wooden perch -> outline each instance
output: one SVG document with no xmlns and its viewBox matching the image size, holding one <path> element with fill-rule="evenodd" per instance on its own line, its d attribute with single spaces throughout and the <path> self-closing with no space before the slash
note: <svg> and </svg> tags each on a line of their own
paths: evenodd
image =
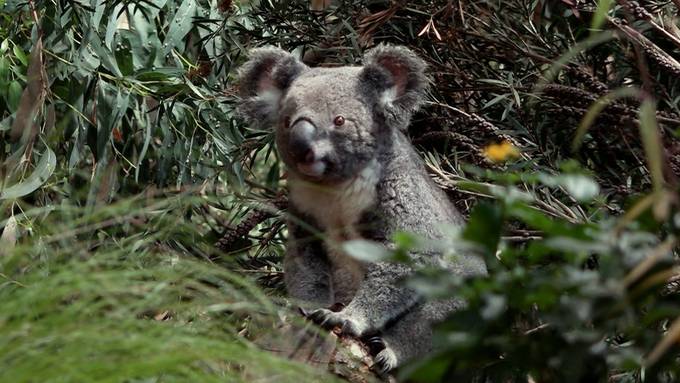
<svg viewBox="0 0 680 383">
<path fill-rule="evenodd" d="M 329 332 L 319 328 L 310 322 L 303 322 L 285 320 L 278 325 L 274 334 L 268 334 L 254 341 L 264 349 L 283 357 L 310 365 L 320 369 L 324 369 L 351 383 L 388 382 L 397 382 L 392 376 L 381 376 L 372 370 L 373 358 L 369 347 L 361 341 L 353 338 L 340 335 L 339 328 Z"/>
</svg>

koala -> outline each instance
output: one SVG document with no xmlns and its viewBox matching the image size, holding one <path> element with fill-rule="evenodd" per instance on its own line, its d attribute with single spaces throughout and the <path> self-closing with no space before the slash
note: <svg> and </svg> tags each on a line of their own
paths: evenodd
<svg viewBox="0 0 680 383">
<path fill-rule="evenodd" d="M 463 219 L 444 193 L 430 178 L 421 159 L 404 133 L 413 114 L 423 103 L 429 82 L 425 74 L 426 64 L 408 48 L 398 46 L 380 45 L 365 53 L 362 66 L 348 66 L 329 68 L 310 68 L 286 51 L 271 47 L 254 49 L 239 72 L 240 112 L 250 124 L 263 129 L 274 129 L 276 144 L 280 157 L 287 167 L 289 195 L 289 241 L 283 263 L 285 284 L 290 296 L 306 305 L 305 316 L 325 328 L 341 328 L 343 334 L 367 340 L 381 350 L 374 355 L 375 367 L 379 372 L 386 372 L 431 349 L 432 326 L 465 303 L 457 300 L 428 302 L 403 283 L 416 266 L 446 267 L 452 273 L 464 276 L 486 274 L 484 261 L 473 255 L 459 255 L 451 262 L 436 252 L 423 250 L 409 254 L 413 262 L 406 264 L 390 262 L 362 262 L 345 254 L 340 245 L 344 241 L 356 239 L 374 240 L 390 247 L 390 241 L 396 231 L 411 232 L 430 239 L 444 238 L 443 226 L 462 225 Z"/>
</svg>

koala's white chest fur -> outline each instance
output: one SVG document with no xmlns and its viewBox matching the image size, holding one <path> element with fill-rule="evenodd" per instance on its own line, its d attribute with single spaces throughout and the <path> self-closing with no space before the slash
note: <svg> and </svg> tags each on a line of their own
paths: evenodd
<svg viewBox="0 0 680 383">
<path fill-rule="evenodd" d="M 333 186 L 318 185 L 291 178 L 290 183 L 290 198 L 298 209 L 314 218 L 324 231 L 327 253 L 333 268 L 333 282 L 336 301 L 345 303 L 349 302 L 363 279 L 365 271 L 365 265 L 355 259 L 348 256 L 341 250 L 340 245 L 343 241 L 360 238 L 359 230 L 356 225 L 365 211 L 374 206 L 376 201 L 377 187 L 380 175 L 380 167 L 375 160 L 368 164 L 355 178 Z"/>
<path fill-rule="evenodd" d="M 295 204 L 302 212 L 310 215 L 320 224 L 327 234 L 335 236 L 341 234 L 339 238 L 352 239 L 355 235 L 355 226 L 364 212 L 375 204 L 377 191 L 376 189 L 380 174 L 380 168 L 375 159 L 365 167 L 356 177 L 337 185 L 329 186 L 310 183 L 292 178 L 290 184 L 290 197 Z"/>
</svg>

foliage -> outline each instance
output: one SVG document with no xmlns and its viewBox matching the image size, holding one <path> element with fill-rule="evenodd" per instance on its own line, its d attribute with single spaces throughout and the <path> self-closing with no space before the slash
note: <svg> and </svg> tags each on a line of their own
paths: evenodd
<svg viewBox="0 0 680 383">
<path fill-rule="evenodd" d="M 204 198 L 179 196 L 128 200 L 88 212 L 64 206 L 26 212 L 33 221 L 32 230 L 40 234 L 39 238 L 25 241 L 2 260 L 0 327 L 0 380 L 10 382 L 36 381 L 146 381 L 150 379 L 166 381 L 249 381 L 274 378 L 278 381 L 327 380 L 322 373 L 274 356 L 251 345 L 244 336 L 268 334 L 278 309 L 260 290 L 234 272 L 187 256 L 188 251 L 196 252 L 206 244 L 200 241 L 201 233 L 181 216 L 194 205 L 204 204 Z"/>
<path fill-rule="evenodd" d="M 217 251 L 214 244 L 253 203 L 277 189 L 278 167 L 250 151 L 240 152 L 241 145 L 269 142 L 267 135 L 242 129 L 233 120 L 231 88 L 234 62 L 245 53 L 240 41 L 249 21 L 237 11 L 228 20 L 215 3 L 170 1 L 125 3 L 97 1 L 88 2 L 5 2 L 1 15 L 0 99 L 0 204 L 2 232 L 0 254 L 0 381 L 158 380 L 171 381 L 228 381 L 330 379 L 324 373 L 281 359 L 254 347 L 250 340 L 269 336 L 281 308 L 254 286 L 252 275 L 263 277 L 265 285 L 280 278 L 277 262 L 282 242 L 279 230 L 272 230 L 260 246 L 241 241 L 238 255 Z M 245 188 L 247 179 L 263 182 L 265 186 Z"/>
<path fill-rule="evenodd" d="M 457 295 L 467 298 L 468 308 L 451 316 L 438 330 L 439 351 L 399 371 L 414 381 L 482 380 L 517 381 L 670 381 L 678 380 L 677 361 L 680 307 L 677 301 L 677 177 L 680 173 L 679 44 L 675 2 L 591 1 L 337 1 L 328 9 L 312 12 L 305 1 L 23 1 L 7 0 L 0 11 L 0 224 L 0 381 L 55 380 L 250 380 L 261 378 L 320 380 L 330 377 L 257 350 L 249 340 L 270 335 L 271 322 L 287 311 L 279 303 L 281 245 L 285 235 L 277 192 L 285 186 L 270 132 L 247 129 L 234 114 L 235 71 L 250 47 L 272 44 L 298 52 L 309 65 L 339 65 L 359 63 L 363 49 L 381 41 L 408 45 L 428 61 L 433 82 L 427 107 L 415 117 L 409 133 L 426 158 L 429 170 L 469 219 L 468 225 L 441 245 L 442 251 L 476 251 L 487 260 L 491 275 L 462 281 L 436 270 L 422 270 L 410 283 L 432 299 Z M 385 257 L 384 250 L 358 245 L 365 257 Z M 402 251 L 418 243 L 405 234 L 396 239 Z"/>
</svg>

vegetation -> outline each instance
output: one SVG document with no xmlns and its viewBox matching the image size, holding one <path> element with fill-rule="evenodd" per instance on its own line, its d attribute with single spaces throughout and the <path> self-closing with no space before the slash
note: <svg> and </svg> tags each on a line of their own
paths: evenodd
<svg viewBox="0 0 680 383">
<path fill-rule="evenodd" d="M 398 371 L 399 378 L 415 381 L 672 382 L 679 380 L 680 309 L 677 246 L 680 222 L 677 179 L 680 174 L 680 36 L 677 1 L 588 0 L 358 1 L 311 2 L 302 1 L 110 0 L 73 1 L 3 0 L 0 17 L 0 381 L 330 381 L 334 376 L 259 349 L 253 341 L 277 335 L 276 322 L 295 315 L 287 306 L 282 290 L 280 261 L 285 237 L 285 179 L 268 131 L 248 129 L 236 115 L 235 71 L 251 47 L 272 44 L 299 53 L 309 65 L 359 64 L 364 48 L 383 42 L 407 45 L 428 61 L 433 82 L 427 106 L 414 118 L 409 134 L 426 159 L 432 175 L 469 218 L 467 226 L 439 245 L 443 252 L 476 251 L 487 260 L 490 276 L 459 280 L 438 270 L 422 270 L 408 282 L 430 298 L 463 296 L 470 304 L 439 327 L 437 351 Z M 420 240 L 405 232 L 394 239 L 399 247 L 393 255 L 367 245 L 352 248 L 361 257 L 392 257 L 419 245 Z"/>
</svg>

